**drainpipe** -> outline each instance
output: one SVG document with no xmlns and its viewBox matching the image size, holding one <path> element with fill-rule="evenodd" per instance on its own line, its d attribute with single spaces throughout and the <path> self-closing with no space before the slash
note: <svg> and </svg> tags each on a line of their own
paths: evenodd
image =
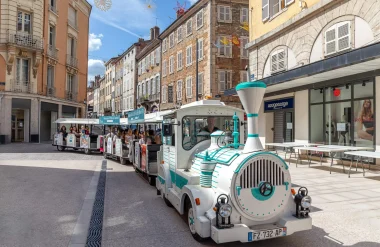
<svg viewBox="0 0 380 247">
<path fill-rule="evenodd" d="M 214 49 L 213 45 L 212 45 L 214 41 L 213 40 L 212 26 L 213 10 L 213 6 L 214 0 L 212 0 L 208 3 L 210 3 L 210 11 L 209 9 L 210 17 L 209 23 L 210 27 L 209 29 L 210 37 L 210 43 L 209 41 L 210 47 L 210 53 L 209 57 L 210 63 L 210 96 L 212 96 L 213 92 L 213 79 L 214 77 L 213 72 L 212 57 L 213 53 L 212 50 Z"/>
</svg>

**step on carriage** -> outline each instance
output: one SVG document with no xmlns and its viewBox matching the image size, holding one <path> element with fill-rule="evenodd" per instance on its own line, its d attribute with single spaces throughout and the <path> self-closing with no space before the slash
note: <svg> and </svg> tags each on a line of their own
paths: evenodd
<svg viewBox="0 0 380 247">
<path fill-rule="evenodd" d="M 194 238 L 200 241 L 211 237 L 216 243 L 223 243 L 236 241 L 248 242 L 287 236 L 300 231 L 312 229 L 312 220 L 309 215 L 311 203 L 311 199 L 306 188 L 300 188 L 297 194 L 292 187 L 291 179 L 288 166 L 282 158 L 273 153 L 264 151 L 258 135 L 258 113 L 265 92 L 266 84 L 258 81 L 240 83 L 236 88 L 241 101 L 247 114 L 247 139 L 244 144 L 239 142 L 244 142 L 244 111 L 225 105 L 221 102 L 213 100 L 198 101 L 184 106 L 172 113 L 163 117 L 163 146 L 161 152 L 163 162 L 159 164 L 156 182 L 157 194 L 161 196 L 166 204 L 175 208 L 181 215 L 185 215 L 190 231 Z"/>
<path fill-rule="evenodd" d="M 98 119 L 71 118 L 61 118 L 53 122 L 57 124 L 57 131 L 54 135 L 52 145 L 57 147 L 57 150 L 62 151 L 69 149 L 84 151 L 85 154 L 91 154 L 91 152 L 101 152 L 103 144 L 103 128 L 99 123 Z M 70 133 L 70 128 L 75 126 L 78 130 L 78 134 L 74 134 Z M 67 134 L 60 132 L 60 127 L 65 126 Z M 82 125 L 85 128 L 82 131 Z"/>
</svg>

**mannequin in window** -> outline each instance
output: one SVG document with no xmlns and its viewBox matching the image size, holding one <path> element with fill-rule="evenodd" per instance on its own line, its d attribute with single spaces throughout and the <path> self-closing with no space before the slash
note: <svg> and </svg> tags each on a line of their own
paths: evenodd
<svg viewBox="0 0 380 247">
<path fill-rule="evenodd" d="M 357 135 L 359 138 L 372 141 L 373 140 L 374 128 L 374 117 L 372 107 L 372 102 L 369 100 L 364 100 L 362 107 L 362 109 L 358 118 L 357 131 Z"/>
</svg>

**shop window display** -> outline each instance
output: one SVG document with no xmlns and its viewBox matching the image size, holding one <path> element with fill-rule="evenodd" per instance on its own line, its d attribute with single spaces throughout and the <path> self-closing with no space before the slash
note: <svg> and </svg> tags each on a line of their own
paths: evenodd
<svg viewBox="0 0 380 247">
<path fill-rule="evenodd" d="M 374 98 L 375 86 L 372 80 L 362 80 L 364 81 L 349 82 L 339 85 L 310 90 L 310 142 L 317 143 L 324 143 L 327 145 L 339 145 L 346 146 L 350 145 L 357 146 L 373 147 L 375 144 L 375 106 Z"/>
</svg>

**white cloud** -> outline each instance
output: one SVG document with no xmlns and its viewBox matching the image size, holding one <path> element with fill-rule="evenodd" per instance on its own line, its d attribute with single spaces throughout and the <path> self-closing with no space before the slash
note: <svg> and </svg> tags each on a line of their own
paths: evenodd
<svg viewBox="0 0 380 247">
<path fill-rule="evenodd" d="M 96 19 L 110 26 L 118 29 L 137 37 L 141 37 L 148 30 L 155 25 L 156 21 L 154 10 L 148 9 L 144 1 L 138 0 L 113 0 L 111 8 L 108 11 L 104 12 L 95 7 L 93 0 L 89 2 L 92 3 L 94 7 L 92 12 L 91 17 Z"/>
<path fill-rule="evenodd" d="M 103 75 L 105 71 L 104 61 L 100 60 L 93 59 L 89 59 L 88 62 L 88 81 L 90 81 L 94 80 L 95 76 L 98 75 Z"/>
<path fill-rule="evenodd" d="M 89 51 L 94 51 L 99 50 L 102 45 L 102 41 L 101 39 L 103 38 L 103 34 L 95 35 L 97 34 L 91 33 L 90 32 L 89 39 Z"/>
</svg>

